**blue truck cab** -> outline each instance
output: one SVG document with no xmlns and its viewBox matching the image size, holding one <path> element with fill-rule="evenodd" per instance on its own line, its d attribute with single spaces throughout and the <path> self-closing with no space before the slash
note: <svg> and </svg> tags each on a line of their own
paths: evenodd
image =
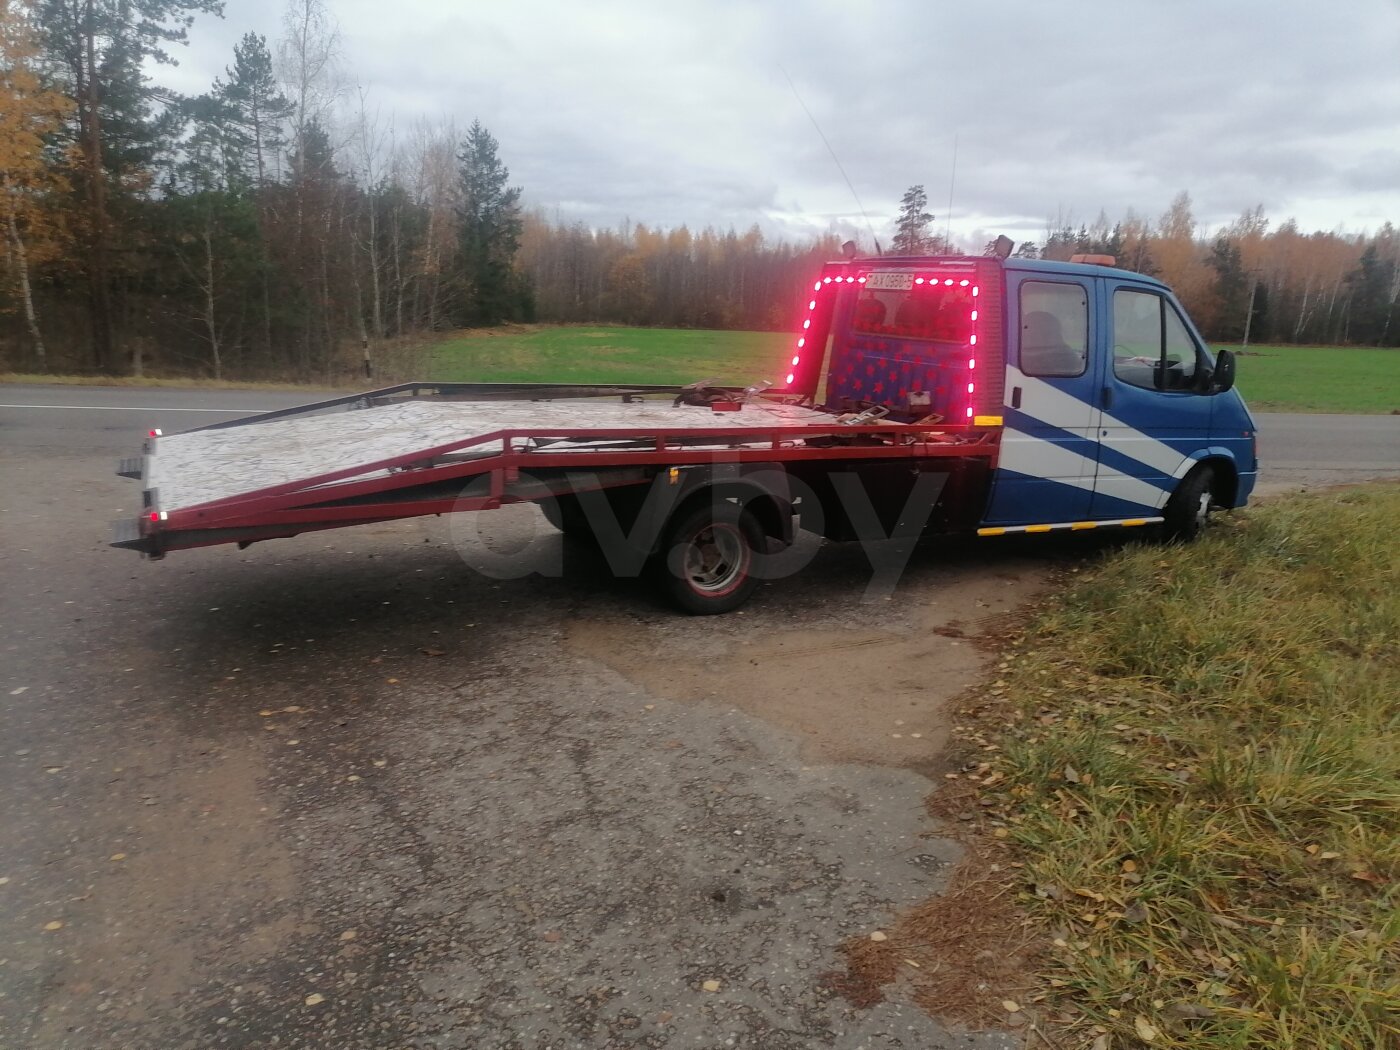
<svg viewBox="0 0 1400 1050">
<path fill-rule="evenodd" d="M 998 456 L 984 483 L 961 489 L 978 506 L 967 518 L 981 535 L 1083 529 L 1112 525 L 1164 525 L 1168 534 L 1190 539 L 1212 510 L 1244 506 L 1257 480 L 1255 424 L 1234 386 L 1234 359 L 1228 350 L 1213 356 L 1170 288 L 1152 277 L 1118 268 L 1104 256 L 1069 262 L 1013 258 L 932 256 L 856 258 L 828 265 L 815 284 L 785 387 L 794 392 L 810 391 L 815 401 L 833 412 L 876 412 L 901 421 L 933 421 L 998 431 Z"/>
</svg>

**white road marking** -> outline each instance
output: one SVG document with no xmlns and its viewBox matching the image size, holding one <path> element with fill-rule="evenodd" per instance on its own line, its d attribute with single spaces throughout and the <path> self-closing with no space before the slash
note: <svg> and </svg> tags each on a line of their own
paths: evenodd
<svg viewBox="0 0 1400 1050">
<path fill-rule="evenodd" d="M 170 407 L 118 406 L 8 404 L 0 404 L 0 409 L 84 410 L 131 411 L 138 411 L 150 413 L 175 412 L 195 412 L 233 414 L 245 413 L 250 414 L 259 414 L 270 410 L 262 408 L 216 408 Z"/>
</svg>

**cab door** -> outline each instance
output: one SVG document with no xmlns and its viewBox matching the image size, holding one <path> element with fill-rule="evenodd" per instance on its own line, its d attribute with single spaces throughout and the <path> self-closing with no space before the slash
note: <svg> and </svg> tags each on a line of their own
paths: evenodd
<svg viewBox="0 0 1400 1050">
<path fill-rule="evenodd" d="M 1097 468 L 1098 379 L 1096 346 L 1101 323 L 1089 306 L 1096 301 L 1094 276 L 1007 271 L 1007 307 L 1008 329 L 1003 437 L 986 522 L 1006 525 L 1074 522 L 1089 515 Z"/>
<path fill-rule="evenodd" d="M 1193 454 L 1209 445 L 1213 400 L 1199 383 L 1212 368 L 1203 346 L 1172 297 L 1161 288 L 1106 278 L 1102 324 L 1109 334 L 1110 353 L 1104 362 L 1097 433 L 1099 466 L 1090 516 L 1104 520 L 1157 515 L 1191 464 Z"/>
</svg>

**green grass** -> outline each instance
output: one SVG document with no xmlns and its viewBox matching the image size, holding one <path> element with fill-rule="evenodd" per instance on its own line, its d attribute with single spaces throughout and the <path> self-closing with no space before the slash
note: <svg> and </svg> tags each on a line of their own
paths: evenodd
<svg viewBox="0 0 1400 1050">
<path fill-rule="evenodd" d="M 741 332 L 580 326 L 522 326 L 459 334 L 427 349 L 426 378 L 441 381 L 597 382 L 684 383 L 711 377 L 739 385 L 763 379 L 780 381 L 795 338 L 788 333 Z M 1256 346 L 1238 362 L 1238 386 L 1249 404 L 1262 410 L 1379 413 L 1400 409 L 1400 349 Z"/>
<path fill-rule="evenodd" d="M 429 378 L 438 381 L 683 384 L 711 377 L 742 386 L 765 379 L 780 383 L 796 337 L 783 333 L 576 326 L 544 327 L 522 326 L 463 334 L 431 347 L 428 360 Z"/>
<path fill-rule="evenodd" d="M 1260 410 L 1352 413 L 1387 413 L 1400 409 L 1400 348 L 1256 346 L 1238 360 L 1237 386 L 1249 405 Z"/>
<path fill-rule="evenodd" d="M 1191 548 L 1136 546 L 1112 554 L 1043 609 L 980 706 L 980 734 L 995 726 L 985 796 L 1019 850 L 1020 870 L 1007 886 L 1052 938 L 1041 1010 L 1089 1043 L 1216 1050 L 1358 1050 L 1400 1046 L 1400 647 L 1400 552 L 1394 533 L 1400 486 L 1377 486 L 1339 494 L 1286 499 L 1222 525 Z"/>
</svg>

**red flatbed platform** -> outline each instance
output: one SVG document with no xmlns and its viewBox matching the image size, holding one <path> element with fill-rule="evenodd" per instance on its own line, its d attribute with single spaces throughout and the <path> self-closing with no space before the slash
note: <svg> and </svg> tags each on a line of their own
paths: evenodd
<svg viewBox="0 0 1400 1050">
<path fill-rule="evenodd" d="M 491 509 L 507 502 L 538 501 L 584 488 L 642 484 L 663 468 L 720 463 L 798 463 L 972 456 L 995 465 L 997 429 L 888 422 L 852 426 L 832 414 L 789 399 L 740 395 L 717 406 L 660 400 L 675 388 L 562 388 L 532 389 L 406 385 L 166 436 L 152 434 L 140 462 L 128 461 L 123 472 L 144 482 L 144 514 L 136 521 L 119 523 L 114 545 L 157 556 L 182 548 L 290 536 L 302 532 L 426 514 Z"/>
</svg>

